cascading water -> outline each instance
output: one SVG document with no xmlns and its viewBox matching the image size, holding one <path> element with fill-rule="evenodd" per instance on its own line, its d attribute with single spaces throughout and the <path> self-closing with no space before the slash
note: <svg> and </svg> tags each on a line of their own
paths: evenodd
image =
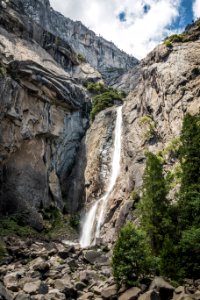
<svg viewBox="0 0 200 300">
<path fill-rule="evenodd" d="M 80 240 L 80 245 L 84 248 L 96 243 L 96 240 L 100 235 L 101 226 L 103 225 L 105 212 L 109 198 L 109 196 L 113 189 L 120 171 L 121 146 L 121 142 L 122 120 L 122 106 L 116 108 L 117 113 L 115 129 L 114 148 L 113 156 L 112 161 L 112 166 L 111 175 L 107 189 L 107 191 L 104 196 L 94 203 L 94 204 L 90 209 L 85 218 L 83 226 L 82 233 Z"/>
</svg>

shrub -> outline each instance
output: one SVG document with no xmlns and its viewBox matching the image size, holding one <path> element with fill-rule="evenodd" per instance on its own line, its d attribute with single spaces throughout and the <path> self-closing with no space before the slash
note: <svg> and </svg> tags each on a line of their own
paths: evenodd
<svg viewBox="0 0 200 300">
<path fill-rule="evenodd" d="M 187 37 L 186 34 L 182 33 L 184 34 L 174 34 L 166 38 L 164 42 L 166 44 L 177 42 L 185 42 L 187 41 Z"/>
<path fill-rule="evenodd" d="M 1 261 L 4 257 L 5 257 L 7 253 L 6 248 L 4 242 L 0 240 L 0 263 Z"/>
<path fill-rule="evenodd" d="M 143 116 L 139 119 L 139 123 L 142 127 L 143 125 L 145 129 L 144 136 L 145 140 L 150 140 L 156 133 L 156 124 L 149 116 L 145 115 Z"/>
<path fill-rule="evenodd" d="M 111 92 L 106 92 L 100 95 L 98 95 L 93 98 L 92 109 L 90 115 L 92 122 L 95 118 L 96 114 L 105 109 L 114 105 L 114 102 L 115 100 L 122 101 L 123 97 L 116 91 L 109 91 Z"/>
<path fill-rule="evenodd" d="M 87 88 L 87 90 L 94 94 L 99 94 L 109 91 L 109 88 L 102 83 L 97 83 L 87 82 L 83 85 Z"/>
<path fill-rule="evenodd" d="M 77 54 L 77 57 L 80 63 L 86 63 L 86 61 L 85 57 L 81 54 L 79 54 L 81 53 Z"/>
<path fill-rule="evenodd" d="M 17 220 L 16 220 L 14 216 L 13 217 L 9 217 L 1 218 L 0 225 L 0 236 L 8 236 L 17 235 L 22 237 L 33 236 L 31 235 L 36 235 L 37 233 L 34 229 L 27 225 L 22 224 L 21 226 Z"/>
<path fill-rule="evenodd" d="M 172 48 L 173 46 L 172 42 L 168 40 L 165 40 L 164 43 L 168 48 Z"/>
<path fill-rule="evenodd" d="M 154 264 L 155 262 L 150 252 L 148 245 L 146 241 L 146 237 L 142 231 L 135 228 L 135 226 L 129 221 L 121 230 L 118 239 L 114 247 L 112 261 L 113 274 L 115 279 L 118 284 L 124 283 L 128 285 L 132 285 L 136 283 L 138 279 L 148 274 L 153 273 L 155 268 Z"/>
<path fill-rule="evenodd" d="M 77 229 L 79 227 L 80 223 L 80 215 L 76 214 L 72 215 L 71 215 L 69 219 L 69 223 L 71 227 Z"/>
</svg>

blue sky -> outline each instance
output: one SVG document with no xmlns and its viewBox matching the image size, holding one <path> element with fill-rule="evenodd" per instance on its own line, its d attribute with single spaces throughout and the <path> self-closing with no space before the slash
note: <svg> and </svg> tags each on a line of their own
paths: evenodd
<svg viewBox="0 0 200 300">
<path fill-rule="evenodd" d="M 166 36 L 183 31 L 186 25 L 192 22 L 192 20 L 200 16 L 200 0 L 83 0 L 50 0 L 52 7 L 66 16 L 74 20 L 78 20 L 94 31 L 108 40 L 114 42 L 119 48 L 140 59 L 146 56 L 157 44 L 161 43 Z"/>
</svg>

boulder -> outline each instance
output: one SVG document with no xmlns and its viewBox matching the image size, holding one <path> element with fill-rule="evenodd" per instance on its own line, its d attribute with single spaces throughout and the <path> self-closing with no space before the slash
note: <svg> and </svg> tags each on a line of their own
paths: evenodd
<svg viewBox="0 0 200 300">
<path fill-rule="evenodd" d="M 193 296 L 195 300 L 200 300 L 200 291 L 198 289 L 198 292 L 197 290 Z"/>
<path fill-rule="evenodd" d="M 84 259 L 91 264 L 108 264 L 108 258 L 100 252 L 98 252 L 93 250 L 89 250 L 84 253 Z"/>
<path fill-rule="evenodd" d="M 64 275 L 66 276 L 61 279 L 57 279 L 54 281 L 54 285 L 55 289 L 57 289 L 62 292 L 64 291 L 66 287 L 71 287 L 70 277 L 68 275 Z"/>
<path fill-rule="evenodd" d="M 65 298 L 65 294 L 64 294 L 60 292 L 58 291 L 60 290 L 54 289 L 51 290 L 50 289 L 47 295 L 45 295 L 45 300 L 50 300 L 54 299 L 59 300 L 64 300 L 68 298 Z"/>
<path fill-rule="evenodd" d="M 135 287 L 129 289 L 128 290 L 121 295 L 120 295 L 118 299 L 121 300 L 136 300 L 140 294 L 141 292 L 141 290 L 139 288 Z"/>
<path fill-rule="evenodd" d="M 23 288 L 24 292 L 31 295 L 35 295 L 37 294 L 41 284 L 41 281 L 39 280 L 31 282 L 25 284 Z"/>
<path fill-rule="evenodd" d="M 12 300 L 13 298 L 12 294 L 5 288 L 1 282 L 0 283 L 0 300 L 1 298 L 7 300 Z"/>
<path fill-rule="evenodd" d="M 80 281 L 81 281 L 87 284 L 93 281 L 97 281 L 99 278 L 98 274 L 96 274 L 98 273 L 92 270 L 86 270 L 84 271 L 80 271 L 79 275 L 80 279 Z"/>
<path fill-rule="evenodd" d="M 94 297 L 93 293 L 89 292 L 82 295 L 82 296 L 78 298 L 78 300 L 82 300 L 93 299 L 93 295 Z"/>
<path fill-rule="evenodd" d="M 165 300 L 172 299 L 175 288 L 161 277 L 155 277 L 155 278 L 152 282 L 150 286 L 151 291 L 152 290 L 156 290 L 159 294 L 161 300 Z"/>
<path fill-rule="evenodd" d="M 7 289 L 8 289 L 14 292 L 18 292 L 19 288 L 19 282 L 18 284 L 19 279 L 19 275 L 18 272 L 14 272 L 7 274 L 4 278 L 4 283 Z"/>
<path fill-rule="evenodd" d="M 185 291 L 185 290 L 184 286 L 181 286 L 177 287 L 174 291 L 175 294 L 179 294 Z"/>
<path fill-rule="evenodd" d="M 31 296 L 22 292 L 21 292 L 19 293 L 18 293 L 15 299 L 16 300 L 31 300 Z"/>
<path fill-rule="evenodd" d="M 75 288 L 77 291 L 81 291 L 85 289 L 83 288 L 86 288 L 86 284 L 85 284 L 82 282 L 78 282 L 75 284 Z"/>
<path fill-rule="evenodd" d="M 159 294 L 155 291 L 154 290 L 150 290 L 145 293 L 139 296 L 138 300 L 160 300 Z"/>
<path fill-rule="evenodd" d="M 112 285 L 112 286 L 105 288 L 102 289 L 101 294 L 102 298 L 105 299 L 117 299 L 117 287 L 116 285 Z"/>
</svg>

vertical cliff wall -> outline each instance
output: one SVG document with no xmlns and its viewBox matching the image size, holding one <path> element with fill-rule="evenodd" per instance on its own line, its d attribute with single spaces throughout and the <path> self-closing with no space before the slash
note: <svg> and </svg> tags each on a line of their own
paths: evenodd
<svg viewBox="0 0 200 300">
<path fill-rule="evenodd" d="M 200 73 L 199 61 L 200 45 L 198 38 L 198 29 L 196 35 L 196 40 L 190 41 L 183 43 L 174 43 L 170 48 L 163 44 L 159 46 L 144 59 L 141 65 L 141 73 L 138 84 L 124 102 L 123 111 L 123 132 L 122 136 L 123 142 L 121 164 L 121 172 L 116 185 L 110 198 L 105 219 L 105 224 L 102 230 L 102 236 L 104 240 L 111 241 L 116 238 L 116 234 L 125 221 L 129 219 L 136 220 L 137 217 L 134 212 L 135 207 L 135 203 L 139 198 L 135 196 L 141 194 L 142 178 L 145 166 L 145 152 L 150 151 L 158 155 L 163 155 L 165 173 L 171 171 L 175 173 L 178 166 L 178 161 L 172 154 L 178 141 L 182 124 L 183 118 L 186 113 L 194 114 L 199 113 L 200 105 L 199 93 Z M 110 161 L 105 162 L 101 160 L 102 154 L 101 147 L 96 147 L 93 143 L 97 131 L 99 144 L 104 142 L 104 148 L 108 147 L 110 138 L 109 127 L 112 122 L 112 117 L 106 122 L 108 111 L 103 111 L 96 118 L 87 134 L 88 145 L 87 166 L 85 174 L 89 181 L 87 191 L 88 203 L 96 200 L 96 196 L 101 192 L 101 188 L 98 184 L 101 169 L 109 170 L 110 166 Z M 178 186 L 178 182 L 170 191 L 169 196 L 173 200 L 174 194 L 177 190 Z M 103 181 L 106 184 L 108 178 L 104 177 Z M 109 113 L 111 117 L 113 113 L 111 109 Z M 97 128 L 105 128 L 102 132 Z M 192 39 L 195 33 L 192 31 Z M 111 154 L 112 152 L 112 141 L 111 143 Z M 95 153 L 94 157 L 90 152 Z M 99 164 L 94 164 L 96 160 Z"/>
<path fill-rule="evenodd" d="M 91 66 L 98 70 L 108 82 L 114 77 L 116 78 L 138 64 L 138 60 L 135 58 L 118 49 L 113 43 L 107 41 L 90 30 L 79 21 L 75 22 L 55 11 L 51 8 L 48 0 L 22 0 L 20 6 L 28 16 L 46 30 L 65 41 L 72 47 L 75 52 L 81 54 Z M 18 0 L 11 0 L 15 3 L 21 2 Z"/>
</svg>

